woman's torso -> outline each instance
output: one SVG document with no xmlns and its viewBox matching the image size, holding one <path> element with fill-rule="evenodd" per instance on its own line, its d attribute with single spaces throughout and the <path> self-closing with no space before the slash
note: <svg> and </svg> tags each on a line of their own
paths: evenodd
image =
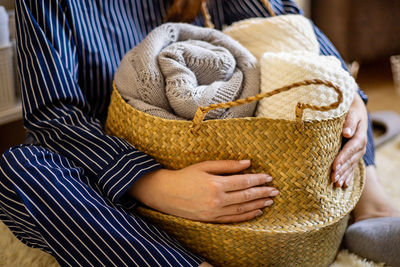
<svg viewBox="0 0 400 267">
<path fill-rule="evenodd" d="M 67 27 L 71 30 L 71 38 L 76 47 L 78 67 L 74 74 L 77 81 L 91 107 L 91 114 L 104 122 L 111 92 L 113 75 L 125 53 L 138 44 L 151 30 L 165 22 L 167 11 L 173 0 L 94 0 L 65 0 L 59 5 L 64 11 L 68 23 Z M 235 21 L 254 16 L 268 16 L 268 12 L 259 0 L 210 0 L 208 5 L 211 16 L 216 28 L 221 29 L 224 24 L 229 24 Z M 298 9 L 289 5 L 291 1 L 283 5 L 280 0 L 271 1 L 277 13 L 298 12 Z M 203 19 L 200 14 L 192 24 L 203 25 Z"/>
</svg>

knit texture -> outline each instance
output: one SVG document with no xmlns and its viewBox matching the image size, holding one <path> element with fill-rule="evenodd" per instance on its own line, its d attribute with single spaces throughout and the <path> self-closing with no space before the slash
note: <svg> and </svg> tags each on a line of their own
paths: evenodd
<svg viewBox="0 0 400 267">
<path fill-rule="evenodd" d="M 223 31 L 240 42 L 244 46 L 260 61 L 261 75 L 261 93 L 268 92 L 280 87 L 296 82 L 312 79 L 319 79 L 329 81 L 339 86 L 343 93 L 343 102 L 335 109 L 328 111 L 319 111 L 305 110 L 302 120 L 321 120 L 339 116 L 348 111 L 358 87 L 353 78 L 342 67 L 340 62 L 336 57 L 319 55 L 320 47 L 311 23 L 308 19 L 301 15 L 286 15 L 266 18 L 252 18 L 235 23 Z M 322 106 L 329 105 L 337 101 L 337 93 L 323 85 L 311 85 L 301 87 L 264 99 L 260 100 L 256 112 L 256 116 L 266 117 L 274 119 L 280 119 L 295 120 L 295 109 L 298 102 Z"/>
<path fill-rule="evenodd" d="M 253 18 L 240 21 L 233 24 L 225 29 L 224 32 L 239 42 L 244 46 L 259 60 L 264 52 L 283 52 L 306 51 L 316 54 L 319 54 L 320 48 L 311 23 L 308 19 L 301 15 L 285 15 L 266 18 Z"/>
<path fill-rule="evenodd" d="M 336 109 L 325 111 L 304 110 L 303 120 L 321 120 L 340 116 L 348 111 L 358 87 L 355 81 L 348 72 L 343 69 L 339 60 L 333 56 L 321 56 L 317 54 L 306 52 L 284 53 L 270 53 L 268 52 L 263 54 L 260 64 L 261 66 L 261 92 L 268 92 L 280 87 L 296 82 L 311 79 L 319 79 L 329 81 L 338 86 L 343 91 L 343 101 Z M 330 88 L 323 85 L 311 85 L 307 86 L 302 86 L 280 94 L 260 100 L 257 109 L 256 116 L 277 119 L 295 120 L 295 109 L 298 102 L 321 106 L 328 105 L 337 101 L 337 93 Z"/>
<path fill-rule="evenodd" d="M 199 106 L 207 106 L 211 104 L 230 101 L 255 95 L 259 92 L 260 79 L 257 61 L 254 56 L 236 41 L 219 31 L 181 23 L 168 23 L 152 30 L 141 43 L 126 54 L 115 74 L 115 83 L 120 93 L 127 102 L 137 109 L 151 115 L 167 119 L 192 119 Z M 253 116 L 256 103 L 225 109 L 208 112 L 206 119 L 241 117 Z"/>
</svg>

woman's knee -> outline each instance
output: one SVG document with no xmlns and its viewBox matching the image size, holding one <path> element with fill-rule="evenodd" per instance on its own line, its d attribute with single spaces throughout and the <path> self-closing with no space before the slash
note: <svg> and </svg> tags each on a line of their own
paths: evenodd
<svg viewBox="0 0 400 267">
<path fill-rule="evenodd" d="M 40 155 L 45 149 L 41 147 L 28 145 L 18 145 L 10 148 L 3 153 L 0 159 L 0 184 L 8 183 L 10 182 L 17 185 L 21 182 L 28 183 L 34 175 L 31 174 L 35 172 L 35 170 L 38 166 L 37 159 Z M 37 179 L 38 177 L 34 178 Z"/>
<path fill-rule="evenodd" d="M 12 164 L 12 162 L 14 162 L 23 155 L 28 153 L 29 151 L 29 145 L 27 145 L 21 144 L 23 145 L 19 145 L 11 147 L 4 152 L 1 157 L 1 165 L 2 167 L 4 163 Z"/>
<path fill-rule="evenodd" d="M 81 168 L 77 167 L 67 158 L 41 146 L 33 145 L 21 145 L 10 148 L 1 156 L 0 163 L 0 184 L 13 190 L 23 192 L 29 195 L 33 194 L 37 195 L 46 194 L 53 190 L 63 190 L 71 183 L 76 183 L 81 184 L 83 181 L 87 183 L 87 178 Z"/>
<path fill-rule="evenodd" d="M 20 146 L 15 146 L 8 149 L 1 155 L 0 162 L 0 191 L 3 192 L 15 191 L 15 185 L 18 185 L 21 180 L 20 178 L 25 176 L 26 170 L 23 169 L 24 161 L 22 155 L 26 154 L 26 146 L 22 145 L 18 145 Z"/>
</svg>

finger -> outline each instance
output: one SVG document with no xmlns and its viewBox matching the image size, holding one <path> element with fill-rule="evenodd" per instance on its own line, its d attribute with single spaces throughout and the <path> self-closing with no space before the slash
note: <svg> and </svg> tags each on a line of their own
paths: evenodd
<svg viewBox="0 0 400 267">
<path fill-rule="evenodd" d="M 351 170 L 350 172 L 343 174 L 343 178 L 344 182 L 342 187 L 345 188 L 347 188 L 350 184 L 354 176 L 354 171 L 355 173 L 356 168 L 358 168 L 360 160 L 359 160 L 355 162 L 356 163 L 352 165 Z"/>
<path fill-rule="evenodd" d="M 347 138 L 351 138 L 354 134 L 360 121 L 360 116 L 353 110 L 351 108 L 346 116 L 345 121 L 343 126 L 342 135 Z"/>
<path fill-rule="evenodd" d="M 351 159 L 342 166 L 337 172 L 333 173 L 333 175 L 335 175 L 332 179 L 333 182 L 339 184 L 339 180 L 343 179 L 343 177 L 347 171 L 348 170 L 353 168 L 353 170 L 358 164 L 362 157 L 365 152 L 362 150 L 353 155 L 352 159 Z"/>
<path fill-rule="evenodd" d="M 337 187 L 341 187 L 343 186 L 345 181 L 349 175 L 350 174 L 352 173 L 357 165 L 358 164 L 354 164 L 354 165 L 349 166 L 343 173 L 339 178 L 337 182 L 336 181 L 336 185 Z"/>
<path fill-rule="evenodd" d="M 244 203 L 231 205 L 224 207 L 219 214 L 219 216 L 236 215 L 241 214 L 255 210 L 261 209 L 265 207 L 270 206 L 273 204 L 273 200 L 270 198 L 263 198 L 265 199 L 260 199 Z"/>
<path fill-rule="evenodd" d="M 342 166 L 347 161 L 357 152 L 364 149 L 366 145 L 366 136 L 360 133 L 357 133 L 352 139 L 347 142 L 338 155 L 335 159 L 333 165 L 333 169 L 335 173 L 334 176 L 337 176 L 336 173 Z"/>
<path fill-rule="evenodd" d="M 352 155 L 352 157 L 347 161 L 336 171 L 334 173 L 335 176 L 333 181 L 335 182 L 337 181 L 339 177 L 343 176 L 344 172 L 348 169 L 358 164 L 362 157 L 365 153 L 365 151 L 363 148 Z"/>
<path fill-rule="evenodd" d="M 266 174 L 243 174 L 241 175 L 236 175 L 220 177 L 222 184 L 222 188 L 225 192 L 241 190 L 256 186 L 262 185 L 264 184 L 272 181 L 272 177 Z"/>
<path fill-rule="evenodd" d="M 250 160 L 243 160 L 239 161 L 231 160 L 218 160 L 214 161 L 206 161 L 198 163 L 192 166 L 202 171 L 204 171 L 213 174 L 237 173 L 244 170 L 248 168 L 251 164 Z"/>
<path fill-rule="evenodd" d="M 234 204 L 243 203 L 258 199 L 270 197 L 274 197 L 278 195 L 279 191 L 272 187 L 261 186 L 257 187 L 254 187 L 239 191 L 234 192 L 230 192 L 226 194 L 225 194 L 223 202 L 225 207 L 226 206 Z"/>
<path fill-rule="evenodd" d="M 354 177 L 355 168 L 353 168 L 353 170 L 349 176 L 348 176 L 344 179 L 345 181 L 343 185 L 343 188 L 348 188 L 350 184 Z"/>
<path fill-rule="evenodd" d="M 336 186 L 339 187 L 343 187 L 346 180 L 349 176 L 351 177 L 355 167 L 353 165 L 352 167 L 347 169 L 339 179 L 337 183 L 336 181 Z"/>
<path fill-rule="evenodd" d="M 237 215 L 233 215 L 223 216 L 216 218 L 214 222 L 221 223 L 235 223 L 250 220 L 260 216 L 263 214 L 261 210 L 255 210 L 253 211 L 252 211 Z"/>
<path fill-rule="evenodd" d="M 345 175 L 347 178 L 348 173 L 352 171 L 350 167 L 349 169 L 347 169 L 343 175 L 339 177 L 338 181 L 335 183 L 336 187 L 342 187 L 344 183 Z"/>
<path fill-rule="evenodd" d="M 350 184 L 354 177 L 354 174 L 357 167 L 358 169 L 359 163 L 358 161 L 357 164 L 353 166 L 353 168 L 349 176 L 346 176 L 348 177 L 344 179 L 345 181 L 343 187 L 345 188 L 349 187 Z"/>
</svg>

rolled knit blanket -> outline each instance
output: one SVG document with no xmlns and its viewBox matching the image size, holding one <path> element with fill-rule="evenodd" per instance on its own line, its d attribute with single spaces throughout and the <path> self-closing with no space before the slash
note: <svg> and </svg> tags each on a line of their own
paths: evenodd
<svg viewBox="0 0 400 267">
<path fill-rule="evenodd" d="M 282 15 L 266 18 L 251 18 L 234 23 L 230 26 L 224 29 L 224 32 L 239 42 L 244 46 L 259 60 L 264 52 L 284 52 L 305 51 L 312 53 L 318 54 L 320 50 L 318 41 L 311 23 L 308 19 L 301 15 Z"/>
<path fill-rule="evenodd" d="M 280 87 L 297 82 L 309 79 L 319 79 L 329 81 L 338 86 L 343 93 L 343 102 L 335 109 L 323 112 L 306 109 L 303 115 L 303 120 L 321 120 L 340 116 L 348 111 L 358 87 L 354 79 L 347 71 L 342 68 L 341 63 L 335 56 L 322 56 L 306 52 L 284 53 L 267 53 L 262 54 L 261 63 L 261 93 L 268 92 Z M 274 119 L 280 119 L 295 120 L 295 109 L 298 102 L 322 106 L 327 106 L 337 101 L 337 93 L 331 88 L 324 85 L 310 85 L 299 87 L 259 101 L 256 113 L 256 117 L 266 117 Z"/>
<path fill-rule="evenodd" d="M 358 86 L 348 72 L 343 69 L 340 62 L 336 57 L 319 55 L 320 49 L 314 30 L 310 21 L 301 15 L 284 15 L 266 18 L 254 18 L 241 21 L 233 24 L 223 31 L 239 42 L 252 52 L 260 62 L 261 80 L 261 93 L 268 92 L 283 86 L 309 79 L 317 79 L 329 81 L 338 86 L 343 91 L 343 102 L 335 109 L 323 112 L 319 111 L 305 110 L 303 116 L 303 120 L 320 120 L 340 116 L 349 110 Z M 280 119 L 295 120 L 295 109 L 298 102 L 322 106 L 329 105 L 337 101 L 337 93 L 324 85 L 310 85 L 297 88 L 259 101 L 256 112 L 256 117 L 266 117 L 274 119 Z"/>
<path fill-rule="evenodd" d="M 193 118 L 198 107 L 217 103 L 230 101 L 255 95 L 259 92 L 260 79 L 257 61 L 251 53 L 236 41 L 219 31 L 181 23 L 168 23 L 160 26 L 151 31 L 144 40 L 125 55 L 114 76 L 115 83 L 122 97 L 131 105 L 137 109 L 151 115 L 167 119 L 184 119 L 189 120 Z M 254 103 L 223 110 L 215 110 L 208 113 L 205 119 L 227 118 L 253 116 L 256 104 Z"/>
</svg>

